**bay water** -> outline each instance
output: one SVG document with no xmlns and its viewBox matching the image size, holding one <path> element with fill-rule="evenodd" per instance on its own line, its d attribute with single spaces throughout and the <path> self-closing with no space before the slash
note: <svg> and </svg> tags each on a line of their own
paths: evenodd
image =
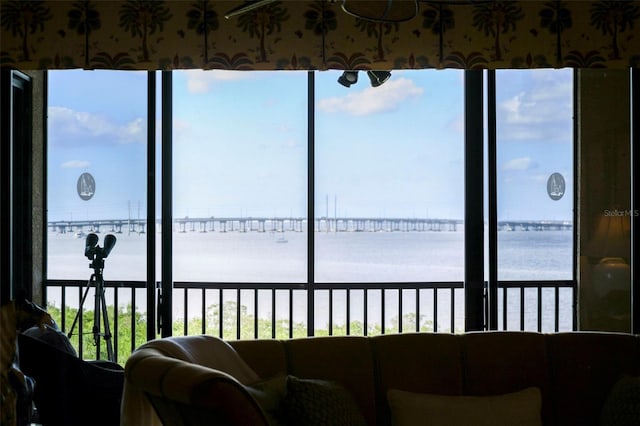
<svg viewBox="0 0 640 426">
<path fill-rule="evenodd" d="M 464 281 L 464 226 L 459 226 L 455 231 L 369 232 L 315 232 L 314 263 L 315 283 L 350 283 L 359 289 L 350 291 L 348 300 L 350 321 L 367 319 L 369 323 L 391 323 L 419 309 L 422 322 L 438 323 L 437 331 L 450 331 L 452 315 L 454 330 L 464 330 L 464 290 L 421 290 L 418 299 L 414 290 L 367 290 L 363 289 L 383 287 L 382 283 L 439 282 Z M 307 232 L 203 232 L 173 232 L 173 280 L 177 282 L 229 282 L 244 283 L 240 303 L 263 318 L 271 318 L 274 304 L 276 319 L 287 319 L 291 308 L 294 322 L 306 322 L 307 300 L 304 291 L 294 290 L 291 300 L 288 291 L 260 290 L 256 301 L 251 283 L 307 283 Z M 500 280 L 571 280 L 573 265 L 572 244 L 573 232 L 565 230 L 529 231 L 515 230 L 498 233 L 498 267 Z M 88 258 L 84 256 L 85 235 L 48 233 L 48 279 L 87 280 L 93 271 Z M 104 281 L 146 281 L 146 233 L 124 232 L 115 234 L 118 242 L 105 260 Z M 347 322 L 347 291 L 335 290 L 330 296 L 328 291 L 317 290 L 315 294 L 314 319 L 316 328 L 326 328 L 329 321 L 329 296 L 333 307 L 332 312 L 334 325 Z M 201 315 L 203 298 L 201 290 L 175 290 L 173 318 L 193 318 Z M 555 326 L 555 292 L 551 289 L 542 289 L 542 331 L 553 331 Z M 507 293 L 507 329 L 520 329 L 520 290 L 510 288 Z M 573 292 L 569 289 L 560 289 L 559 329 L 572 329 Z M 537 330 L 537 289 L 526 289 L 524 306 L 525 330 Z M 48 289 L 48 303 L 60 307 L 62 294 L 58 287 Z M 136 289 L 136 311 L 146 312 L 146 291 Z M 204 298 L 205 307 L 218 302 L 220 294 L 213 290 L 206 290 Z M 157 236 L 156 279 L 161 277 L 160 232 Z M 131 303 L 130 290 L 118 289 L 119 305 Z M 69 291 L 65 304 L 76 308 L 80 302 L 80 295 Z M 224 301 L 237 301 L 238 293 L 234 290 L 224 290 L 222 296 Z M 499 318 L 502 325 L 504 294 L 499 292 Z M 115 290 L 110 288 L 106 292 L 107 305 L 114 303 Z M 101 246 L 106 231 L 99 234 Z"/>
</svg>

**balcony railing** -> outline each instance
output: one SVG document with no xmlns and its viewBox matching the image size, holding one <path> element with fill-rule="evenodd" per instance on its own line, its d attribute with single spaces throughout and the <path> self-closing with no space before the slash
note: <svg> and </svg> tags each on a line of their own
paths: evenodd
<svg viewBox="0 0 640 426">
<path fill-rule="evenodd" d="M 211 334 L 227 339 L 288 338 L 312 335 L 369 335 L 410 332 L 464 332 L 464 288 L 462 282 L 392 283 L 334 283 L 312 284 L 174 282 L 172 334 Z M 574 281 L 501 281 L 498 286 L 498 329 L 552 332 L 575 330 L 576 325 L 576 286 Z M 105 294 L 114 350 L 118 362 L 123 363 L 134 349 L 147 340 L 147 283 L 139 281 L 106 281 Z M 75 280 L 48 280 L 47 285 L 47 305 L 64 332 L 69 333 L 88 282 Z M 72 339 L 81 357 L 99 357 L 105 348 L 93 347 L 92 324 L 94 305 L 93 288 L 90 288 Z"/>
</svg>

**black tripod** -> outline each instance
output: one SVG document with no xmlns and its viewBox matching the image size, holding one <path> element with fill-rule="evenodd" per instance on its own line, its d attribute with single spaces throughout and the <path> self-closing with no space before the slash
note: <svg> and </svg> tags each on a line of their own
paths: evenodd
<svg viewBox="0 0 640 426">
<path fill-rule="evenodd" d="M 105 292 L 103 275 L 104 263 L 104 259 L 107 258 L 116 241 L 116 237 L 111 234 L 105 236 L 104 245 L 104 249 L 97 245 L 98 239 L 96 234 L 92 233 L 87 236 L 85 251 L 85 256 L 91 260 L 89 267 L 94 270 L 88 282 L 78 310 L 68 335 L 70 339 L 74 329 L 81 314 L 84 303 L 89 291 L 92 286 L 95 288 L 94 305 L 94 319 L 92 332 L 98 356 L 99 356 L 99 345 L 100 337 L 103 337 L 107 346 L 107 357 L 109 361 L 115 362 L 115 358 L 111 339 L 112 337 L 110 329 L 106 303 L 104 294 Z M 101 322 L 104 322 L 104 332 L 101 332 Z"/>
</svg>

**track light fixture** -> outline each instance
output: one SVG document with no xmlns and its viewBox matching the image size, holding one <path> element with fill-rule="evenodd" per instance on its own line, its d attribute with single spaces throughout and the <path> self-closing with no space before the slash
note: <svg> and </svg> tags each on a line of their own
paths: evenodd
<svg viewBox="0 0 640 426">
<path fill-rule="evenodd" d="M 381 85 L 389 79 L 392 74 L 388 71 L 367 71 L 367 75 L 369 76 L 371 83 L 371 87 L 377 87 Z M 344 71 L 342 75 L 337 80 L 340 84 L 346 87 L 349 87 L 353 84 L 357 83 L 358 77 L 358 71 Z"/>
<path fill-rule="evenodd" d="M 356 71 L 345 71 L 339 78 L 337 81 L 342 85 L 346 87 L 350 87 L 351 85 L 356 83 L 358 78 L 358 72 Z"/>
<path fill-rule="evenodd" d="M 389 79 L 391 75 L 391 73 L 387 71 L 367 71 L 367 73 L 370 79 L 372 88 L 373 87 L 377 87 L 381 85 Z"/>
</svg>

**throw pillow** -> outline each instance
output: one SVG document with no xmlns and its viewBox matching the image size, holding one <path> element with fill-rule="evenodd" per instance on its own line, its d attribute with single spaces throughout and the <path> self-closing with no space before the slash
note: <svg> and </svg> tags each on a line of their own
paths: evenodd
<svg viewBox="0 0 640 426">
<path fill-rule="evenodd" d="M 532 387 L 514 393 L 492 396 L 451 396 L 415 393 L 392 389 L 388 391 L 387 396 L 392 416 L 392 425 L 397 426 L 412 426 L 418 424 L 432 426 L 541 426 L 541 394 L 538 388 Z"/>
<path fill-rule="evenodd" d="M 625 376 L 616 383 L 610 392 L 606 400 L 602 410 L 600 422 L 601 426 L 635 426 L 640 425 L 640 376 L 637 377 Z"/>
<path fill-rule="evenodd" d="M 330 381 L 313 379 L 302 379 L 289 375 L 287 382 L 287 392 L 284 403 L 284 409 L 287 414 L 287 421 L 289 425 L 312 426 L 362 426 L 366 425 L 365 419 L 352 396 L 345 388 L 336 383 Z"/>
<path fill-rule="evenodd" d="M 274 426 L 282 424 L 284 419 L 284 414 L 282 410 L 282 404 L 284 400 L 287 388 L 287 377 L 283 372 L 271 378 L 247 385 L 245 387 L 249 394 L 254 398 L 265 414 L 270 425 Z"/>
</svg>

